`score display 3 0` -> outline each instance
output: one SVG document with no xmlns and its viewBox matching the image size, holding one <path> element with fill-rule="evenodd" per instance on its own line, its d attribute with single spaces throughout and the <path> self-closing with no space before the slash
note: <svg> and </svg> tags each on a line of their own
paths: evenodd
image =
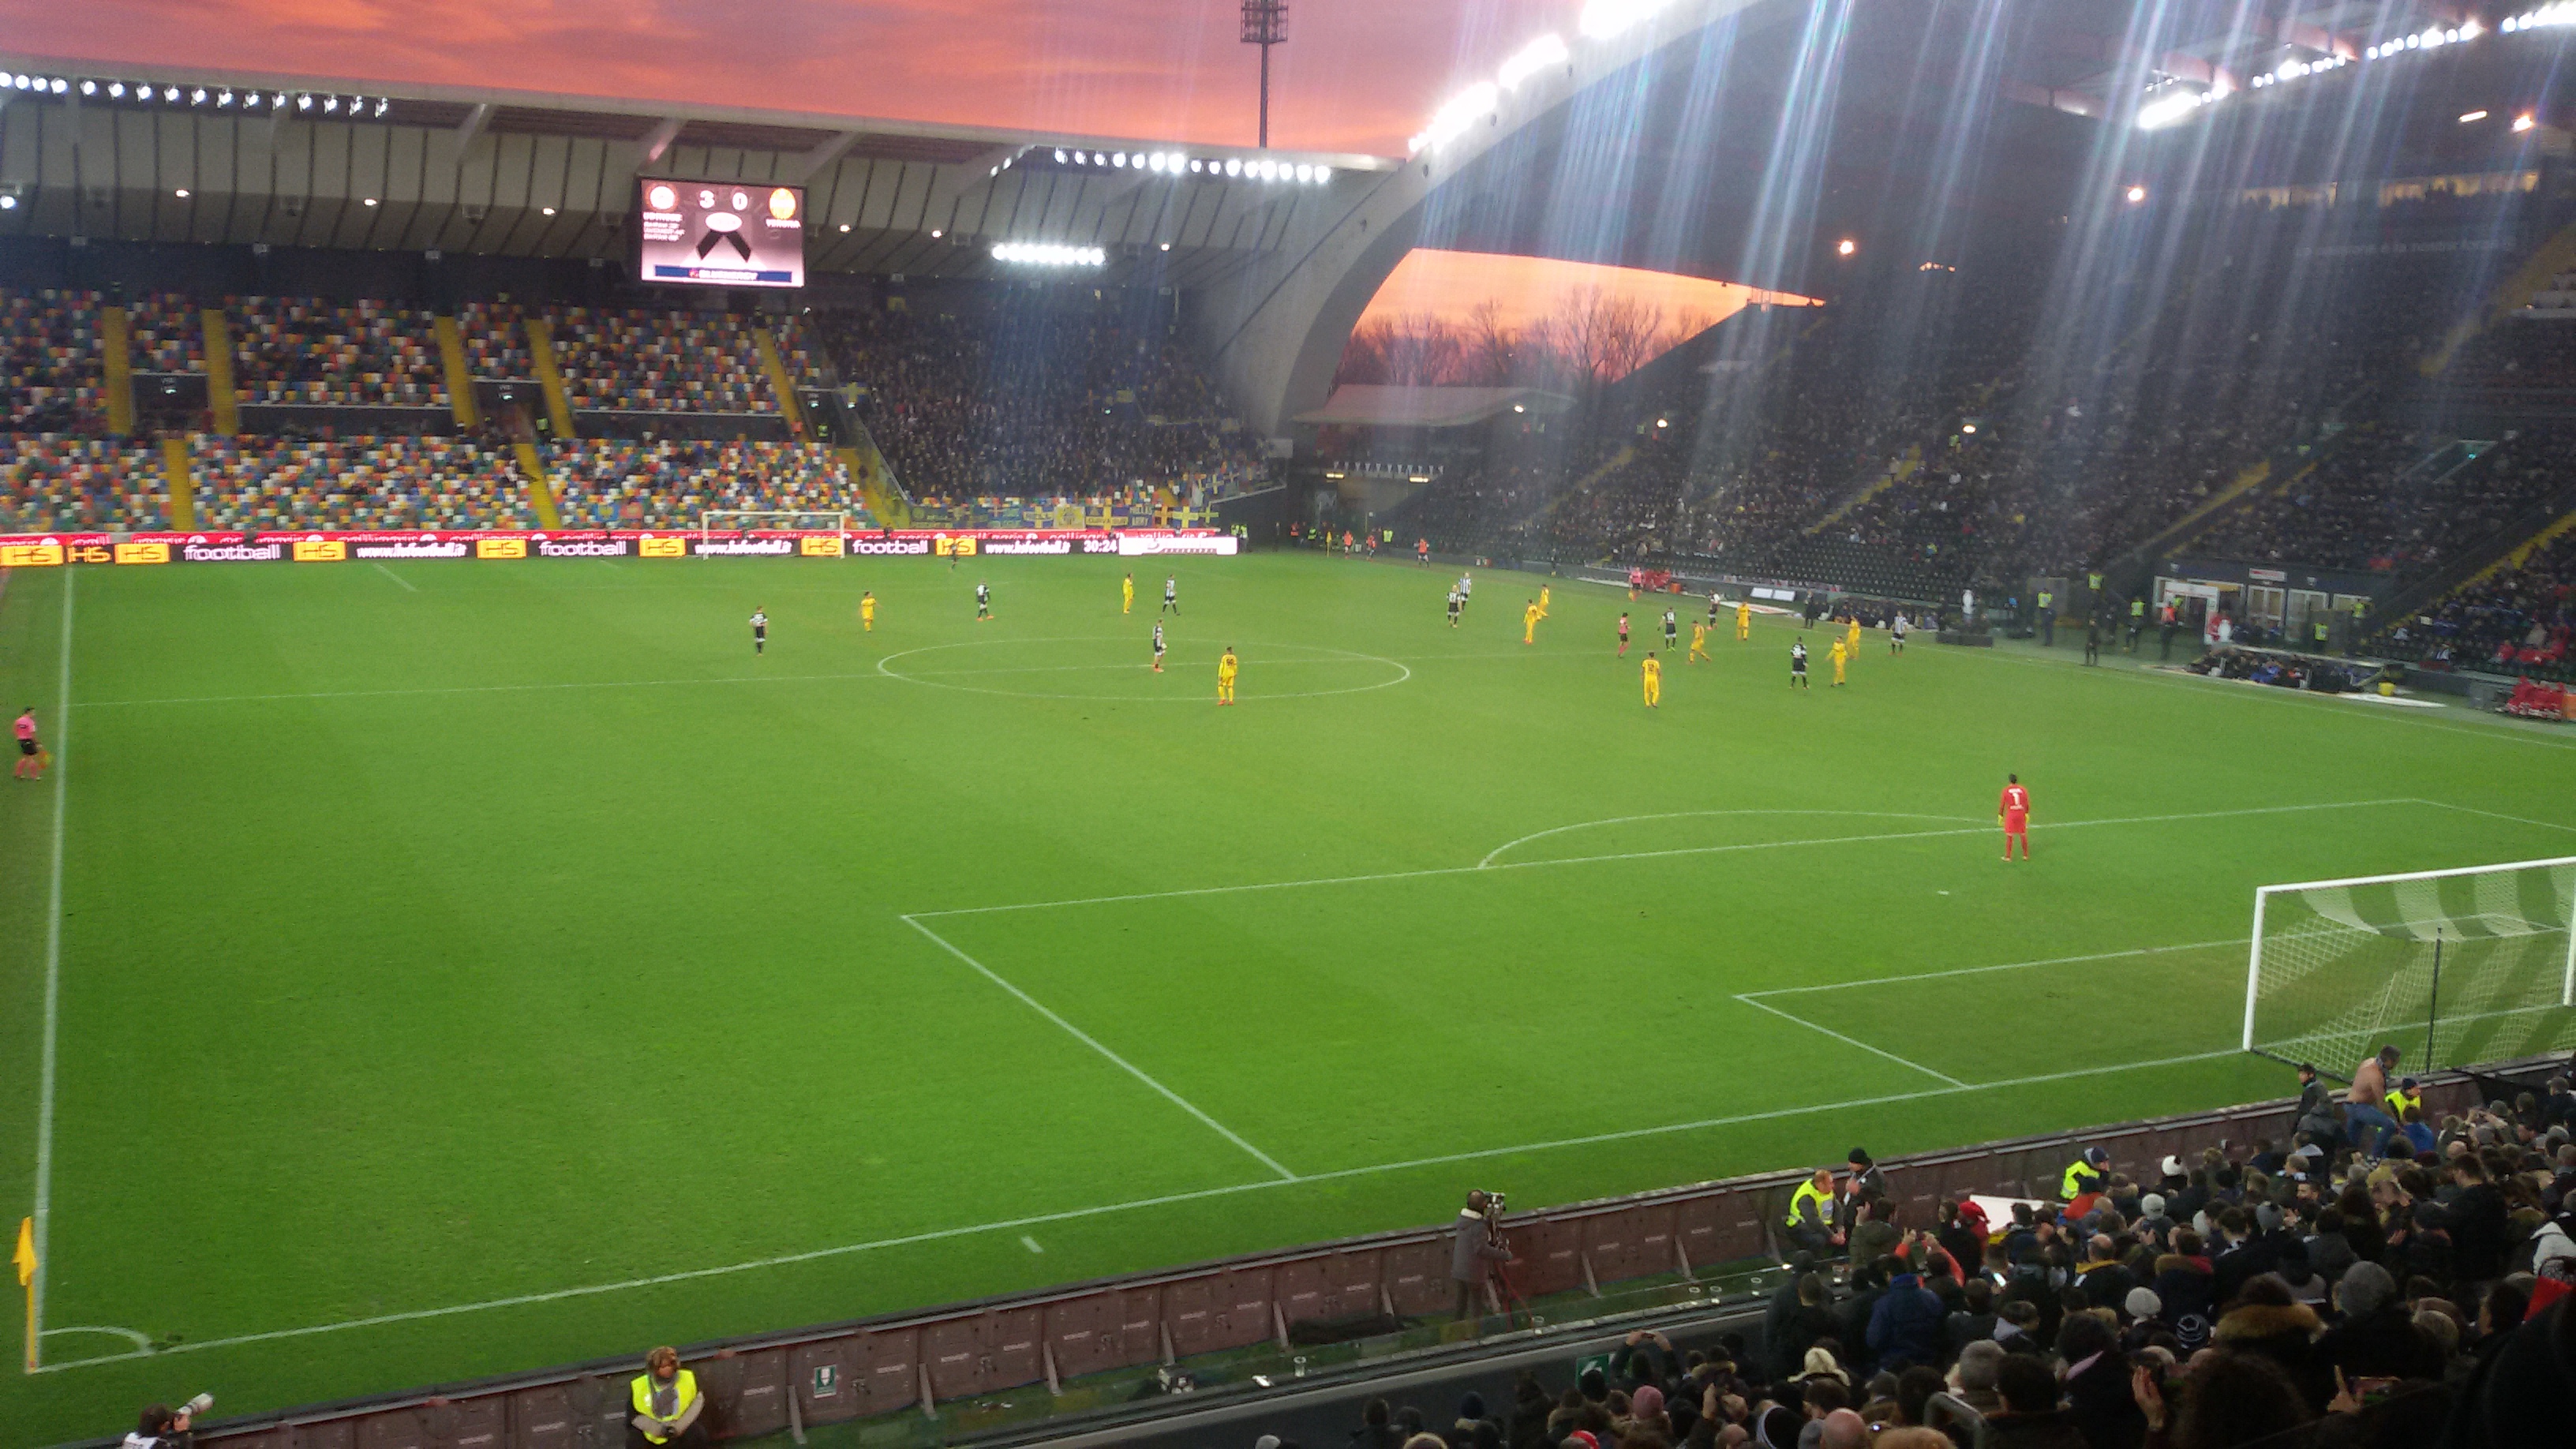
<svg viewBox="0 0 2576 1449">
<path fill-rule="evenodd" d="M 805 192 L 803 187 L 749 183 L 695 182 L 648 178 L 639 180 L 638 223 L 639 280 L 651 282 L 720 286 L 801 287 L 805 281 L 804 232 Z"/>
</svg>

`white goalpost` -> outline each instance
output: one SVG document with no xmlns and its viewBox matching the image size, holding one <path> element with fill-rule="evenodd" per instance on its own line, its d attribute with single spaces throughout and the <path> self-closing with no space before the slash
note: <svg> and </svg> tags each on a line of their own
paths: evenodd
<svg viewBox="0 0 2576 1449">
<path fill-rule="evenodd" d="M 2576 1049 L 2576 856 L 2495 865 L 2262 886 L 2255 894 L 2242 1049 L 2343 1074 L 2382 1045 L 2398 1045 L 2411 1072 Z"/>
<path fill-rule="evenodd" d="M 846 511 L 708 510 L 701 514 L 700 537 L 702 542 L 717 533 L 742 533 L 763 530 L 806 532 L 847 532 L 849 516 Z"/>
</svg>

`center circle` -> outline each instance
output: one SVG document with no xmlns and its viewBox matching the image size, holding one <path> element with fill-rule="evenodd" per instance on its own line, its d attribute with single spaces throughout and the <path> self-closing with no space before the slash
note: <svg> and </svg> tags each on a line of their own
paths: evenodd
<svg viewBox="0 0 2576 1449">
<path fill-rule="evenodd" d="M 1150 651 L 1138 637 L 1039 639 L 977 639 L 900 651 L 878 660 L 877 672 L 908 682 L 964 692 L 1012 697 L 1117 702 L 1207 702 L 1213 691 L 1190 683 L 1212 684 L 1216 659 L 1175 650 L 1165 656 L 1163 674 L 1154 674 Z M 1242 667 L 1237 695 L 1245 702 L 1353 694 L 1394 687 L 1413 678 L 1410 667 L 1398 660 L 1325 646 L 1250 642 L 1234 646 Z M 1333 684 L 1336 673 L 1346 677 L 1356 670 L 1368 676 L 1358 683 Z M 978 652 L 962 661 L 957 651 Z"/>
</svg>

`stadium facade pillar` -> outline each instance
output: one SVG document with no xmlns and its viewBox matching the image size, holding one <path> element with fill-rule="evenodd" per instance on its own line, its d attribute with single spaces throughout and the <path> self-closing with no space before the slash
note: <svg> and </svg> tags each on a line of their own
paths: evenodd
<svg viewBox="0 0 2576 1449">
<path fill-rule="evenodd" d="M 777 397 L 781 411 L 794 437 L 804 437 L 806 430 L 800 407 L 795 396 L 792 378 L 788 372 L 774 332 L 766 326 L 753 328 L 755 342 L 764 374 Z"/>
<path fill-rule="evenodd" d="M 534 443 L 520 442 L 514 447 L 519 467 L 528 492 L 532 510 L 541 528 L 552 532 L 561 528 L 560 514 L 540 451 Z"/>
<path fill-rule="evenodd" d="M 118 436 L 130 436 L 135 430 L 135 408 L 132 382 L 130 328 L 128 316 L 124 308 L 113 305 L 101 309 L 101 342 L 104 352 L 104 381 L 109 432 Z"/>
<path fill-rule="evenodd" d="M 221 308 L 203 308 L 200 312 L 209 404 L 216 433 L 235 437 L 241 432 L 234 367 L 234 358 L 226 315 Z"/>
<path fill-rule="evenodd" d="M 171 529 L 182 532 L 193 531 L 196 527 L 193 512 L 193 474 L 188 442 L 184 438 L 172 437 L 162 441 L 163 471 L 167 488 L 165 515 Z"/>
<path fill-rule="evenodd" d="M 433 321 L 446 382 L 451 394 L 452 412 L 458 424 L 467 429 L 475 428 L 479 421 L 471 371 L 467 363 L 456 317 L 440 313 Z"/>
<path fill-rule="evenodd" d="M 522 319 L 531 348 L 532 364 L 544 395 L 549 419 L 557 439 L 569 439 L 576 436 L 574 421 L 560 371 L 549 325 L 540 318 L 529 316 Z"/>
</svg>

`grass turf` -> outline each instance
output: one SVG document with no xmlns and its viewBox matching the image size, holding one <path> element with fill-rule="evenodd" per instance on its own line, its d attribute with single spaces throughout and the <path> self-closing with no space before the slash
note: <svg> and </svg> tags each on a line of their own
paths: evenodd
<svg viewBox="0 0 2576 1449">
<path fill-rule="evenodd" d="M 570 562 L 18 572 L 0 605 L 0 686 L 56 733 L 62 615 L 74 590 L 45 1359 L 60 1369 L 0 1385 L 7 1443 L 108 1432 L 139 1402 L 211 1388 L 237 1412 L 875 1312 L 1440 1219 L 1471 1184 L 1532 1205 L 1837 1158 L 1854 1142 L 1899 1152 L 2284 1094 L 2287 1072 L 2233 1052 L 2255 884 L 2566 853 L 2576 741 L 2525 727 L 2181 679 L 2039 651 L 1864 647 L 1847 688 L 1787 689 L 1785 620 L 1713 635 L 1714 663 L 1669 662 L 1662 709 L 1640 706 L 1637 655 L 1611 650 L 1621 592 L 1559 580 L 1536 647 L 1519 638 L 1527 576 L 1485 574 L 1464 629 L 1444 626 L 1441 571 L 1271 555 L 1185 562 L 1169 673 L 1142 667 L 1163 568 L 1139 569 L 1137 613 L 1121 617 L 1113 561 Z M 54 787 L 16 783 L 0 800 L 0 1032 L 22 1106 L 0 1128 L 0 1173 L 34 1181 Z M 2008 769 L 2035 791 L 2037 863 L 2000 864 L 1991 803 Z M 1244 657 L 1241 707 L 1213 706 L 1213 659 L 1230 642 Z M 773 619 L 770 652 L 753 657 L 744 620 L 757 604 Z M 975 580 L 994 582 L 997 619 L 973 622 Z M 859 630 L 860 589 L 881 599 L 877 632 Z M 121 1329 L 182 1349 L 141 1358 Z"/>
</svg>

